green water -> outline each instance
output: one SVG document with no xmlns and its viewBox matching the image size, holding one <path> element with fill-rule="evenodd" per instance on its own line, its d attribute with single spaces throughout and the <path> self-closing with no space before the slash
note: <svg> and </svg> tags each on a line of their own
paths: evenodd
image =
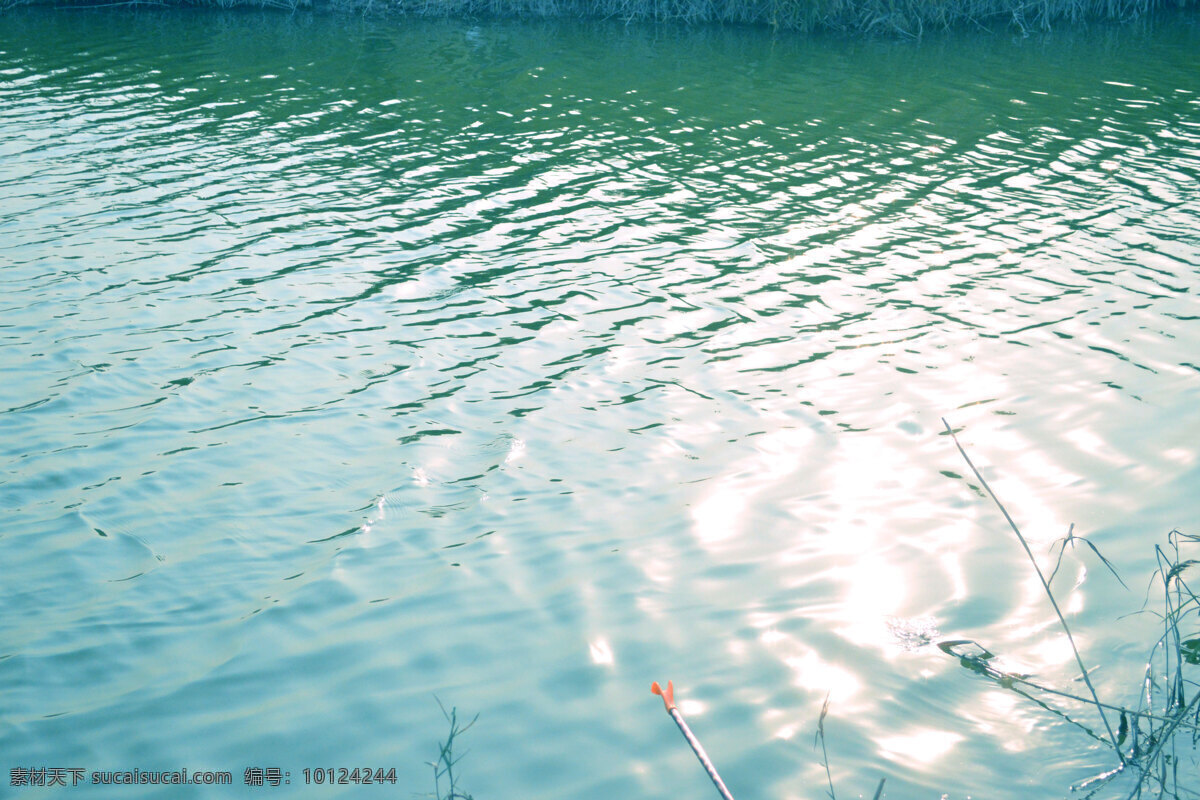
<svg viewBox="0 0 1200 800">
<path fill-rule="evenodd" d="M 869 796 L 882 776 L 890 798 L 1052 798 L 1115 764 L 1113 752 L 1079 727 L 972 673 L 922 639 L 972 638 L 1047 684 L 1078 692 L 1073 663 L 1025 558 L 940 427 L 945 415 L 1041 555 L 1072 523 L 1122 569 L 1126 592 L 1084 551 L 1067 557 L 1056 585 L 1105 700 L 1133 705 L 1157 623 L 1136 611 L 1167 530 L 1196 531 L 1200 477 L 1200 33 L 1194 14 L 1025 39 L 973 31 L 906 43 L 772 37 L 768 32 L 596 25 L 397 21 L 197 12 L 30 12 L 0 13 L 0 786 L 14 797 L 410 797 L 434 791 L 429 762 L 448 729 L 434 698 L 480 720 L 462 740 L 461 787 L 481 800 L 713 797 L 714 792 L 648 685 L 673 678 L 683 709 L 738 800 L 823 797 L 825 776 L 812 740 L 824 698 L 830 767 L 840 797 Z M 21 789 L 9 785 L 13 767 L 231 771 L 233 787 Z M 305 768 L 394 767 L 395 786 L 305 786 Z M 247 766 L 287 770 L 287 788 L 243 786 Z M 1098 731 L 1095 713 L 1066 701 L 1054 707 Z"/>
</svg>

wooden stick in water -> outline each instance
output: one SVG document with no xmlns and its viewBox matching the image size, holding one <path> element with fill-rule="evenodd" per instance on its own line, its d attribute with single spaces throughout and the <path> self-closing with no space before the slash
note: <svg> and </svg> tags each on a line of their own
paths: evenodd
<svg viewBox="0 0 1200 800">
<path fill-rule="evenodd" d="M 656 680 L 651 687 L 652 693 L 662 697 L 666 710 L 673 719 L 724 800 L 734 800 L 699 741 L 691 731 L 673 701 L 673 681 L 668 681 L 668 687 L 664 691 Z"/>
</svg>

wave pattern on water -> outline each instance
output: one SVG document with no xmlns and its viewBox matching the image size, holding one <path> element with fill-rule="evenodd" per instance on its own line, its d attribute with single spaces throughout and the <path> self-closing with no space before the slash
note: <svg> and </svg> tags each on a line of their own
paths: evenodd
<svg viewBox="0 0 1200 800">
<path fill-rule="evenodd" d="M 31 763 L 211 760 L 214 770 L 252 756 L 298 769 L 330 760 L 396 764 L 407 787 L 421 791 L 439 722 L 430 692 L 484 714 L 471 764 L 497 797 L 663 797 L 693 768 L 649 719 L 648 680 L 676 677 L 729 783 L 791 797 L 821 776 L 805 742 L 826 691 L 835 695 L 838 777 L 888 775 L 897 792 L 1054 792 L 1108 761 L 1074 742 L 1079 732 L 970 681 L 952 661 L 893 632 L 912 629 L 970 634 L 1061 682 L 1072 675 L 1023 566 L 938 430 L 949 415 L 1042 549 L 1075 522 L 1137 570 L 1151 563 L 1153 538 L 1194 515 L 1197 291 L 1200 265 L 1200 97 L 1194 91 L 1195 32 L 1186 26 L 1019 43 L 966 36 L 912 46 L 763 39 L 757 34 L 562 26 L 384 25 L 208 15 L 69 16 L 33 11 L 0 17 L 0 260 L 0 501 L 7 513 L 0 544 L 12 581 L 0 588 L 0 676 L 9 687 L 4 749 Z M 1132 608 L 1100 588 L 1075 600 L 1085 629 Z M 1134 691 L 1135 652 L 1101 678 L 1109 692 Z M 1100 652 L 1129 644 L 1098 631 Z"/>
</svg>

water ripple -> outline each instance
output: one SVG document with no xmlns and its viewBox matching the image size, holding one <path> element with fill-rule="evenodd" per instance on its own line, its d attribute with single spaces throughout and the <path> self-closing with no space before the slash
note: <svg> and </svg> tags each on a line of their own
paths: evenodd
<svg viewBox="0 0 1200 800">
<path fill-rule="evenodd" d="M 429 694 L 486 714 L 468 763 L 498 797 L 666 797 L 694 767 L 642 717 L 647 681 L 675 677 L 729 783 L 787 797 L 822 777 L 804 743 L 830 690 L 838 723 L 829 722 L 837 778 L 884 775 L 899 794 L 1049 795 L 1108 763 L 1067 726 L 976 682 L 924 643 L 944 634 L 981 640 L 1053 681 L 1072 680 L 1023 567 L 938 430 L 948 414 L 1042 549 L 1076 522 L 1136 575 L 1151 564 L 1153 537 L 1194 517 L 1197 277 L 1200 266 L 1200 104 L 1194 93 L 1195 26 L 1108 30 L 1022 42 L 970 34 L 914 45 L 773 39 L 759 33 L 563 26 L 425 24 L 193 14 L 118 16 L 28 10 L 0 16 L 5 66 L 0 73 L 0 364 L 0 551 L 21 582 L 6 587 L 0 674 L 11 689 L 4 751 L 37 763 L 220 768 L 252 758 L 297 769 L 329 761 L 397 764 L 406 790 L 427 791 L 426 762 L 441 723 Z M 1097 582 L 1072 588 L 1079 628 L 1101 654 L 1104 689 L 1120 694 L 1144 657 L 1110 621 L 1131 609 Z"/>
</svg>

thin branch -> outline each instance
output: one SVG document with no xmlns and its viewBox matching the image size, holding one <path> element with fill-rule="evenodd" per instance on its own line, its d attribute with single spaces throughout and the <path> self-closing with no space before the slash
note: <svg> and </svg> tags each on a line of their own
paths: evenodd
<svg viewBox="0 0 1200 800">
<path fill-rule="evenodd" d="M 1025 538 L 1007 510 L 993 491 L 964 450 L 947 421 L 942 418 L 946 431 L 951 437 L 960 453 L 987 493 L 998 507 L 1017 537 L 1035 571 L 1069 641 L 1083 679 L 1088 688 L 1117 756 L 1124 765 L 1125 760 L 1115 735 L 1087 670 L 1066 620 Z"/>
</svg>

